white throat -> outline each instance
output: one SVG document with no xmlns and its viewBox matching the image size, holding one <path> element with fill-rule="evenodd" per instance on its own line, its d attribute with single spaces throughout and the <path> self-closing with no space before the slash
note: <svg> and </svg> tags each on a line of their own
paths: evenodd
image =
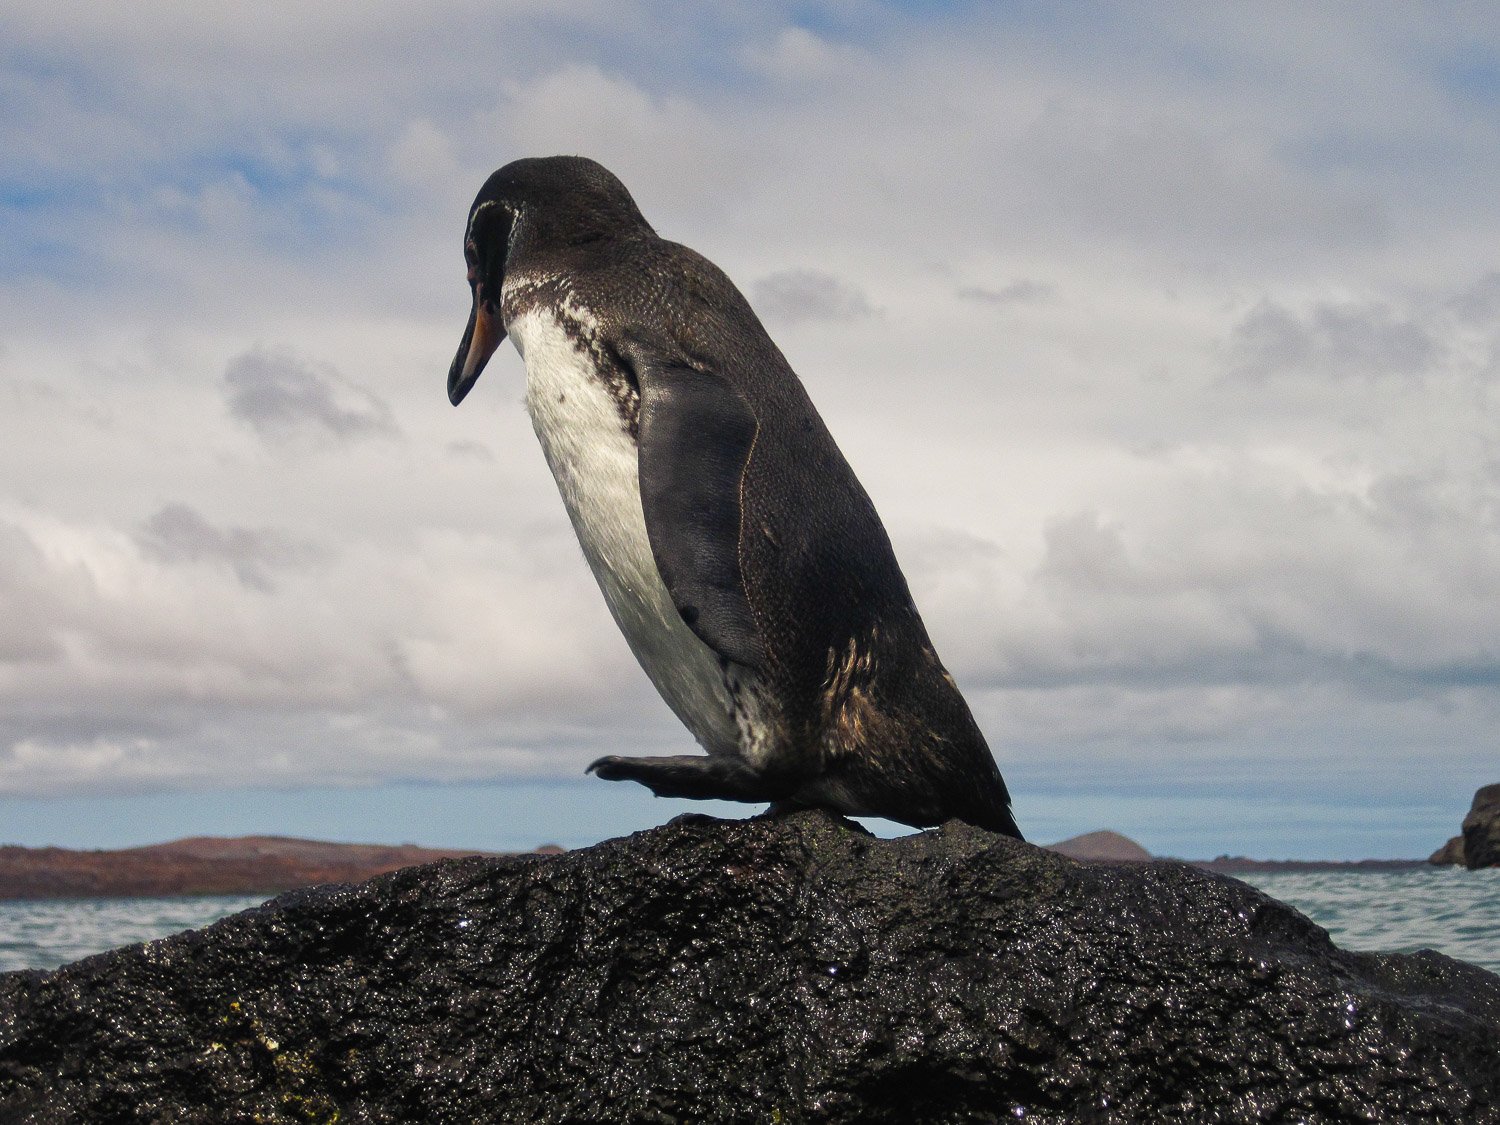
<svg viewBox="0 0 1500 1125">
<path fill-rule="evenodd" d="M 666 702 L 710 754 L 739 753 L 735 706 L 717 655 L 683 623 L 658 572 L 647 534 L 639 488 L 638 453 L 614 398 L 596 374 L 588 351 L 572 339 L 555 313 L 535 307 L 508 321 L 507 330 L 523 358 L 527 372 L 526 406 L 586 559 L 628 644 Z M 597 328 L 593 317 L 568 301 L 564 310 L 585 334 Z"/>
</svg>

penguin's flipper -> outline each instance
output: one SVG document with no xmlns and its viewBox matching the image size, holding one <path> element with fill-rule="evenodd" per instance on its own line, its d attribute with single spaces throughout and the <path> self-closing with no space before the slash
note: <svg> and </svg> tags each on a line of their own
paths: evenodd
<svg viewBox="0 0 1500 1125">
<path fill-rule="evenodd" d="M 682 755 L 676 756 L 642 757 L 607 756 L 594 761 L 585 771 L 606 780 L 633 780 L 645 785 L 658 797 L 725 800 L 758 803 L 776 800 L 783 795 L 763 774 L 735 755 Z"/>
<path fill-rule="evenodd" d="M 637 361 L 635 365 L 641 396 L 639 435 L 639 480 L 647 532 L 655 562 L 677 609 L 692 631 L 722 657 L 756 670 L 766 666 L 763 641 L 749 602 L 740 562 L 742 515 L 742 481 L 759 426 L 752 411 L 730 382 L 721 376 L 680 365 Z"/>
</svg>

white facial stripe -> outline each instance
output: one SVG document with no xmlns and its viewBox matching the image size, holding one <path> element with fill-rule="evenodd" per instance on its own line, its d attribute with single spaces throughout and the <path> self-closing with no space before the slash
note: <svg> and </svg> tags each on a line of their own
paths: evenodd
<svg viewBox="0 0 1500 1125">
<path fill-rule="evenodd" d="M 518 207 L 507 204 L 506 207 L 511 219 L 507 240 L 507 258 L 514 249 L 518 231 L 521 225 L 520 221 L 521 213 Z"/>
<path fill-rule="evenodd" d="M 472 241 L 474 228 L 479 216 L 489 208 L 496 206 L 496 202 L 492 200 L 488 200 L 478 204 L 470 218 L 465 237 L 465 243 Z"/>
</svg>

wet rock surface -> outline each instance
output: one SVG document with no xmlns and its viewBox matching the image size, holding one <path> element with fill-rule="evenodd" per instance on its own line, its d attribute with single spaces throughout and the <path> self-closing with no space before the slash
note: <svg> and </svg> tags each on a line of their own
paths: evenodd
<svg viewBox="0 0 1500 1125">
<path fill-rule="evenodd" d="M 1338 951 L 1312 922 L 1239 882 L 1176 863 L 1089 865 L 961 825 L 887 842 L 825 813 L 737 822 L 685 816 L 661 828 L 560 856 L 455 860 L 393 873 L 359 886 L 302 890 L 206 929 L 88 959 L 55 972 L 0 976 L 0 1122 L 811 1122 L 1500 1120 L 1500 978 L 1436 954 L 1389 956 Z"/>
</svg>

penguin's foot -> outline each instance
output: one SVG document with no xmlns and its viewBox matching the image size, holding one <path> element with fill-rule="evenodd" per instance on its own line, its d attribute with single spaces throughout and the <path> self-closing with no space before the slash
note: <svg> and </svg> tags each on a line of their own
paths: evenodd
<svg viewBox="0 0 1500 1125">
<path fill-rule="evenodd" d="M 788 800 L 778 800 L 772 802 L 762 817 L 766 819 L 774 819 L 784 817 L 804 810 L 809 806 Z"/>
<path fill-rule="evenodd" d="M 607 756 L 594 761 L 586 771 L 606 780 L 630 780 L 643 784 L 657 796 L 696 799 L 716 799 L 755 803 L 775 800 L 780 795 L 765 776 L 739 758 L 726 756 L 685 755 L 657 757 L 631 757 Z"/>
</svg>

